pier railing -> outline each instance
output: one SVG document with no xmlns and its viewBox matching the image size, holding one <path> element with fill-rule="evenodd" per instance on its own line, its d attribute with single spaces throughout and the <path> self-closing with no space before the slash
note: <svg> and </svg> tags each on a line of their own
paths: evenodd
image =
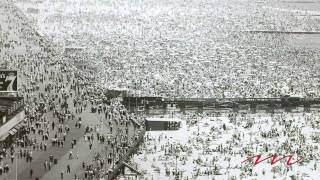
<svg viewBox="0 0 320 180">
<path fill-rule="evenodd" d="M 122 156 L 116 164 L 113 171 L 109 174 L 108 175 L 108 180 L 113 180 L 120 174 L 123 169 L 125 165 L 124 162 L 127 162 L 130 158 L 130 156 L 134 154 L 138 149 L 139 145 L 143 142 L 145 133 L 145 128 L 141 128 L 141 131 L 138 137 L 135 141 L 133 146 L 129 148 L 129 150 L 124 154 L 126 155 Z"/>
<path fill-rule="evenodd" d="M 261 105 L 280 106 L 282 107 L 303 106 L 307 107 L 313 105 L 320 105 L 320 98 L 290 98 L 286 97 L 272 98 L 173 98 L 151 97 L 123 97 L 123 104 L 127 106 L 165 106 L 174 104 L 180 106 L 178 107 L 183 107 L 188 105 L 195 106 L 205 106 L 226 107 L 224 106 L 235 107 L 241 105 L 247 105 L 254 106 Z"/>
</svg>

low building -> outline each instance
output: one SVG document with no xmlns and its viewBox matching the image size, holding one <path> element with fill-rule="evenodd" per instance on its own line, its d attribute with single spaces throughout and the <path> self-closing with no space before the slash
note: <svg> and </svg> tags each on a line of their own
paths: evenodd
<svg viewBox="0 0 320 180">
<path fill-rule="evenodd" d="M 146 126 L 146 131 L 155 131 L 172 130 L 178 130 L 180 128 L 181 124 L 181 119 L 175 118 L 146 118 L 145 122 Z"/>
<path fill-rule="evenodd" d="M 24 105 L 24 99 L 21 97 L 0 97 L 0 146 L 2 146 L 10 141 L 16 134 L 19 130 L 19 127 L 25 118 Z"/>
</svg>

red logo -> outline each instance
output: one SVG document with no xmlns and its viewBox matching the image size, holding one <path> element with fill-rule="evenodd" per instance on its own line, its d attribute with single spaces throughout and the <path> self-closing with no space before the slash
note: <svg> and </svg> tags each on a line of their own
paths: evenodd
<svg viewBox="0 0 320 180">
<path fill-rule="evenodd" d="M 291 155 L 284 156 L 278 159 L 276 158 L 279 156 L 275 155 L 272 155 L 263 159 L 261 159 L 261 156 L 263 155 L 254 155 L 256 156 L 249 157 L 245 160 L 240 163 L 243 163 L 247 161 L 252 160 L 255 158 L 256 158 L 254 162 L 254 166 L 268 159 L 271 159 L 271 165 L 272 165 L 283 159 L 289 158 L 287 160 L 287 161 L 286 165 L 289 166 L 293 165 L 291 164 L 300 163 L 304 158 L 305 157 L 300 157 L 300 159 L 294 162 L 291 162 L 293 156 Z"/>
</svg>

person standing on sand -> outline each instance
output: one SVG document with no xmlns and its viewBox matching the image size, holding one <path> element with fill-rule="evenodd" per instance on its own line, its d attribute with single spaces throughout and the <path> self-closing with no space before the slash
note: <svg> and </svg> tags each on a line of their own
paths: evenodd
<svg viewBox="0 0 320 180">
<path fill-rule="evenodd" d="M 64 173 L 62 169 L 61 171 L 61 179 L 63 179 L 63 178 Z"/>
<path fill-rule="evenodd" d="M 33 174 L 33 169 L 30 169 L 30 178 L 32 178 Z"/>
</svg>

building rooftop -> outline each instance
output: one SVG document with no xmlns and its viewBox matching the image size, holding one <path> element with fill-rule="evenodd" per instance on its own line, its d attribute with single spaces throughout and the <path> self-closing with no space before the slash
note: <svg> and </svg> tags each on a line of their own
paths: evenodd
<svg viewBox="0 0 320 180">
<path fill-rule="evenodd" d="M 4 106 L 9 107 L 13 106 L 14 104 L 15 103 L 20 101 L 24 99 L 21 97 L 0 97 L 0 106 Z"/>
<path fill-rule="evenodd" d="M 14 109 L 18 109 L 22 104 L 23 106 L 23 97 L 0 97 L 0 115 L 6 114 L 7 110 L 16 105 L 19 106 Z"/>
<path fill-rule="evenodd" d="M 154 117 L 150 118 L 146 118 L 146 121 L 164 121 L 177 122 L 181 122 L 182 120 L 178 118 L 162 118 L 158 117 L 160 118 Z"/>
</svg>

